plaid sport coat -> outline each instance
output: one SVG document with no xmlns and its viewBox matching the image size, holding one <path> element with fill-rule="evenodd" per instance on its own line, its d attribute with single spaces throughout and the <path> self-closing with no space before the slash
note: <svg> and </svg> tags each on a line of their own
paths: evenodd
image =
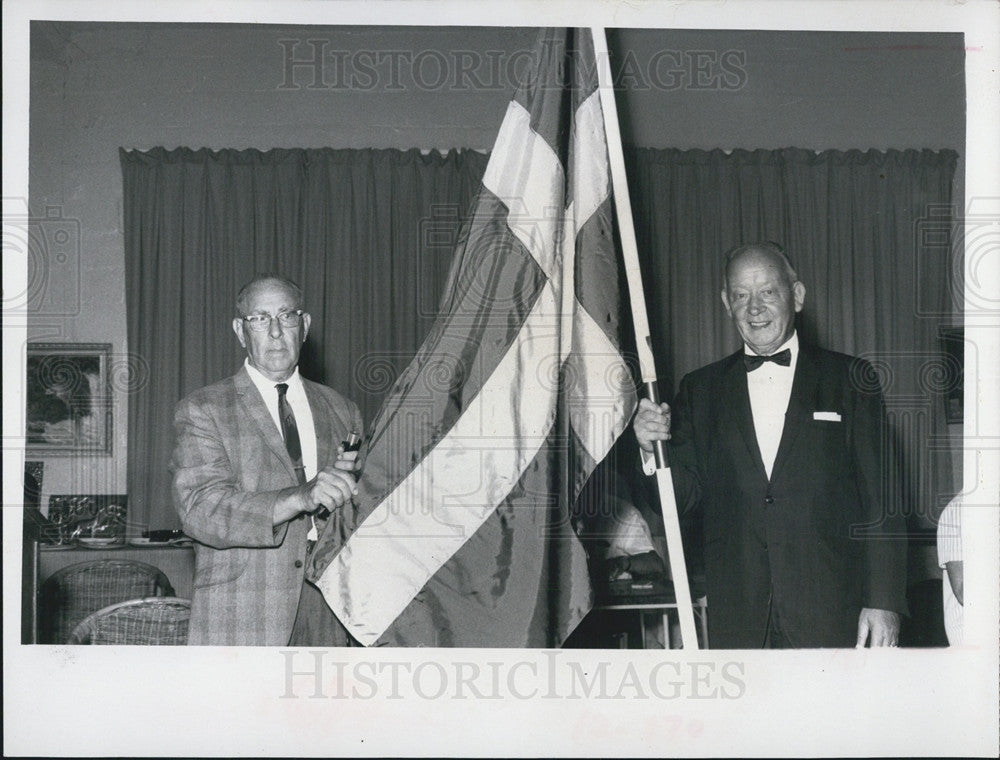
<svg viewBox="0 0 1000 760">
<path fill-rule="evenodd" d="M 303 583 L 309 521 L 303 515 L 275 527 L 271 522 L 278 491 L 298 483 L 281 434 L 244 367 L 233 376 L 189 395 L 177 404 L 174 422 L 176 436 L 171 465 L 174 503 L 186 534 L 195 540 L 196 562 L 189 639 L 191 645 L 253 645 L 284 646 L 289 640 Z M 339 444 L 352 429 L 362 433 L 362 420 L 358 406 L 330 388 L 303 379 L 317 437 L 317 469 L 334 464 Z"/>
</svg>

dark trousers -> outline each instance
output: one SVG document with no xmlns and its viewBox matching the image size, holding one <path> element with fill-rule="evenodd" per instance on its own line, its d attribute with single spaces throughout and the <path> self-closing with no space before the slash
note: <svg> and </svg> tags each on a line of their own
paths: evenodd
<svg viewBox="0 0 1000 760">
<path fill-rule="evenodd" d="M 779 616 L 772 602 L 769 612 L 768 625 L 763 645 L 764 649 L 776 649 L 795 648 L 791 642 L 781 629 Z"/>
</svg>

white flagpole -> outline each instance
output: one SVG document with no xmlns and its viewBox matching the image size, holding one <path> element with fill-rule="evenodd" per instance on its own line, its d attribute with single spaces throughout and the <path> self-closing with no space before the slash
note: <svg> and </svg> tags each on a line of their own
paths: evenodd
<svg viewBox="0 0 1000 760">
<path fill-rule="evenodd" d="M 658 401 L 655 365 L 650 343 L 649 328 L 624 162 L 622 146 L 604 27 L 591 27 L 598 75 L 598 84 L 608 150 L 614 200 L 625 264 L 641 375 L 649 396 L 654 402 Z M 664 446 L 660 443 L 654 451 L 657 468 L 656 473 L 669 557 L 684 649 L 698 649 L 693 608 L 681 537 L 676 501 Z"/>
</svg>

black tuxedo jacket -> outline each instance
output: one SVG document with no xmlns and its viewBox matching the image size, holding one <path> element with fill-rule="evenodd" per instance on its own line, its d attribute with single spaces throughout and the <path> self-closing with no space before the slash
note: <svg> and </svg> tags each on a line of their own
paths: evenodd
<svg viewBox="0 0 1000 760">
<path fill-rule="evenodd" d="M 905 613 L 905 526 L 896 504 L 886 498 L 884 466 L 888 447 L 884 405 L 875 372 L 867 361 L 801 344 L 790 399 L 771 479 L 767 477 L 756 438 L 741 351 L 685 376 L 672 409 L 672 436 L 668 450 L 679 510 L 702 512 L 710 642 L 713 648 L 761 648 L 772 613 L 793 647 L 852 647 L 856 643 L 858 616 L 863 606 Z"/>
</svg>

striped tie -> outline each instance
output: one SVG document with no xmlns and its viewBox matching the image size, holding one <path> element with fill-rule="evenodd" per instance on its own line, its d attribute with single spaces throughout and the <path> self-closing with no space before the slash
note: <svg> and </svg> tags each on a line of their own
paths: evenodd
<svg viewBox="0 0 1000 760">
<path fill-rule="evenodd" d="M 306 480 L 302 458 L 301 444 L 294 414 L 286 396 L 288 385 L 284 383 L 280 383 L 275 386 L 278 392 L 278 407 L 281 429 L 287 451 L 293 463 L 299 484 L 304 484 Z"/>
</svg>

